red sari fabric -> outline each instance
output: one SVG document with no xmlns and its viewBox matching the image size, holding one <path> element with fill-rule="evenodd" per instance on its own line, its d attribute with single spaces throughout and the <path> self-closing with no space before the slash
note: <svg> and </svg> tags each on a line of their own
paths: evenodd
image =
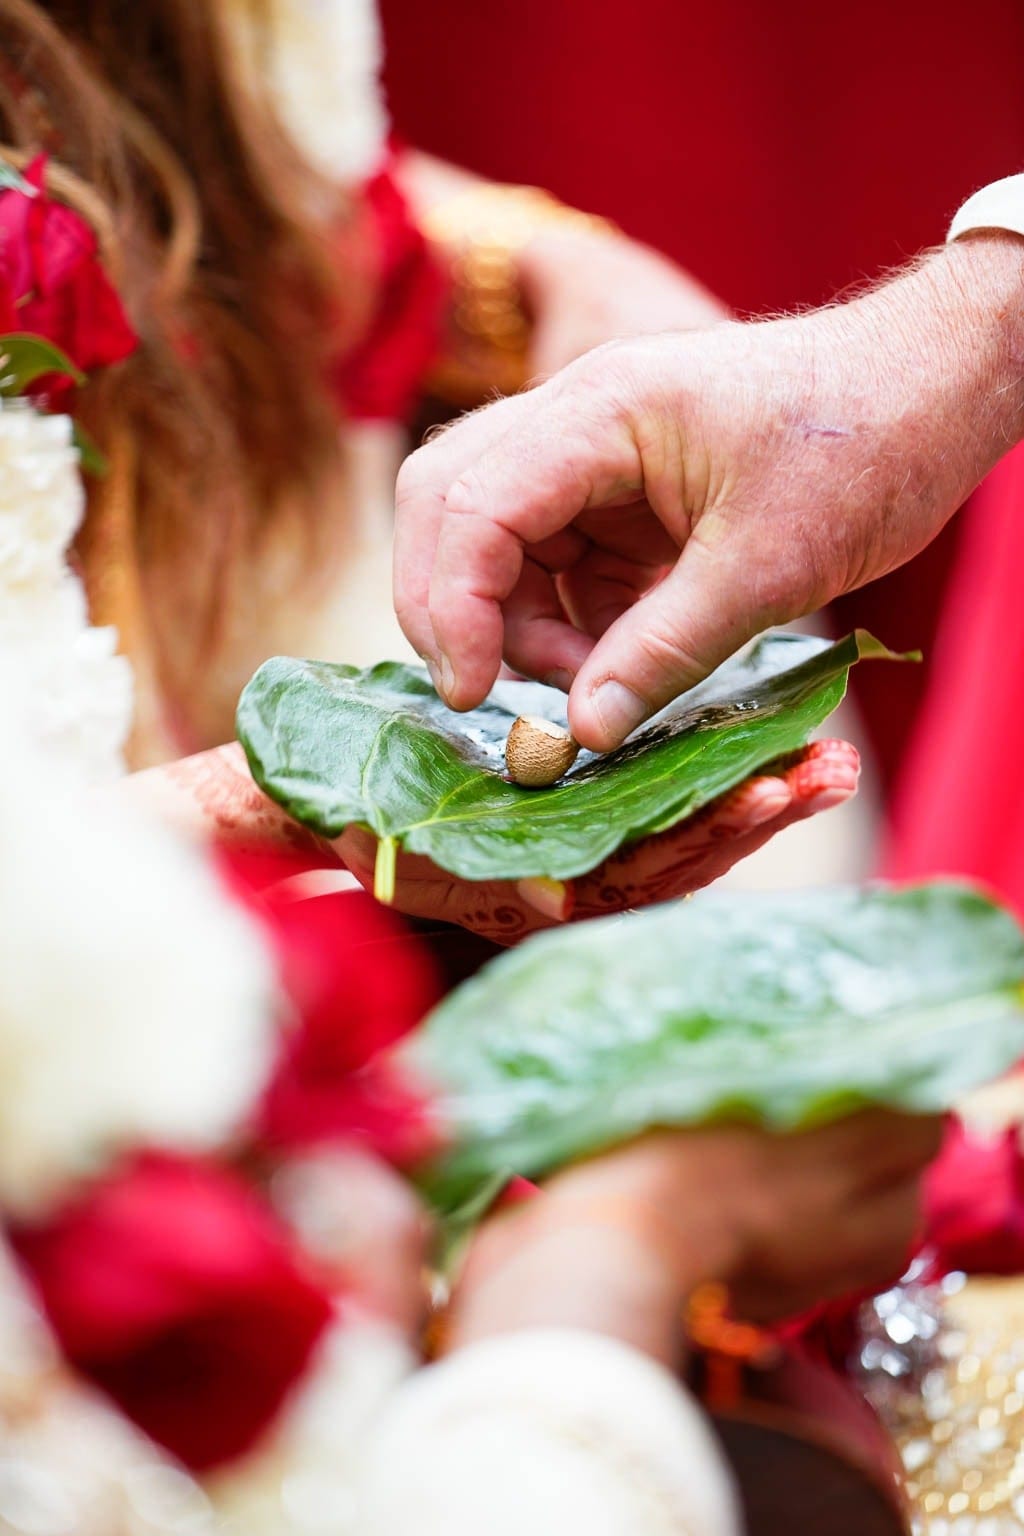
<svg viewBox="0 0 1024 1536">
<path fill-rule="evenodd" d="M 424 381 L 440 350 L 449 282 L 417 224 L 388 166 L 365 184 L 363 199 L 372 251 L 376 300 L 366 333 L 336 369 L 333 384 L 342 411 L 349 421 L 409 422 L 424 388 Z"/>
<path fill-rule="evenodd" d="M 632 0 L 431 0 L 380 0 L 386 29 L 387 81 L 397 129 L 412 143 L 499 178 L 543 184 L 571 203 L 602 213 L 683 263 L 741 313 L 817 303 L 941 240 L 952 211 L 976 186 L 1024 166 L 1024 9 L 1019 0 L 936 0 L 926 8 L 865 0 L 855 6 L 800 0 L 761 6 L 746 0 Z M 929 646 L 956 535 L 949 534 L 906 570 L 845 601 L 836 622 L 866 624 L 896 647 Z M 894 770 L 930 671 L 926 668 L 863 668 L 855 679 L 875 753 L 886 776 Z"/>
<path fill-rule="evenodd" d="M 1024 918 L 1024 711 L 1024 596 L 1024 452 L 1019 448 L 1003 460 L 978 493 L 962 527 L 960 552 L 936 647 L 934 678 L 895 798 L 892 835 L 884 872 L 894 878 L 908 879 L 939 874 L 967 875 L 981 881 L 1011 903 Z"/>
</svg>

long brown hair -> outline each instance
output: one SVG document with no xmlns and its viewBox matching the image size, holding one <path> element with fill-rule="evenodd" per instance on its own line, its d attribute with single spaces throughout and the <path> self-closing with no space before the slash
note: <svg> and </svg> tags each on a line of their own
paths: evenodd
<svg viewBox="0 0 1024 1536">
<path fill-rule="evenodd" d="M 87 385 L 80 401 L 86 424 L 112 459 L 113 474 L 93 487 L 85 542 L 115 566 L 103 517 L 116 503 L 147 590 L 146 606 L 159 616 L 161 663 L 183 685 L 200 654 L 215 643 L 223 575 L 238 540 L 256 540 L 283 501 L 309 497 L 338 447 L 337 421 L 327 386 L 328 369 L 347 332 L 359 323 L 360 302 L 338 279 L 347 232 L 352 234 L 358 213 L 305 164 L 253 81 L 242 80 L 223 0 L 2 0 L 0 7 L 0 141 L 27 154 L 42 149 L 53 155 L 52 187 L 92 218 L 142 343 L 136 356 Z M 270 37 L 264 0 L 245 0 L 251 25 Z"/>
</svg>

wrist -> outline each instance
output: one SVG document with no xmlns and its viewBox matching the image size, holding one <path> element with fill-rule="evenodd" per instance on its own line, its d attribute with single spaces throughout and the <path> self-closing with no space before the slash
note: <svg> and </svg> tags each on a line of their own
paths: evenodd
<svg viewBox="0 0 1024 1536">
<path fill-rule="evenodd" d="M 943 309 L 957 330 L 960 347 L 971 355 L 982 381 L 1004 399 L 999 414 L 1017 439 L 1024 434 L 1024 237 L 1001 231 L 976 231 L 949 244 L 926 265 Z"/>
<path fill-rule="evenodd" d="M 736 1191 L 726 1176 L 719 1180 L 714 1173 L 714 1141 L 698 1133 L 667 1133 L 646 1137 L 632 1145 L 566 1171 L 550 1184 L 546 1206 L 536 1213 L 553 1224 L 590 1221 L 601 1222 L 618 1231 L 634 1245 L 656 1256 L 678 1296 L 685 1298 L 693 1289 L 709 1280 L 728 1281 L 743 1261 L 744 1229 L 736 1205 Z"/>
<path fill-rule="evenodd" d="M 448 265 L 452 283 L 451 321 L 446 356 L 432 384 L 443 397 L 473 404 L 493 389 L 515 394 L 527 381 L 529 349 L 534 311 L 553 271 L 564 272 L 567 258 L 563 244 L 608 239 L 612 227 L 603 220 L 567 207 L 538 188 L 475 181 L 423 211 L 422 228 Z M 560 259 L 552 254 L 563 243 Z"/>
<path fill-rule="evenodd" d="M 883 549 L 868 540 L 869 561 L 851 577 L 845 572 L 840 590 L 848 590 L 915 555 L 965 500 L 1004 453 L 1024 437 L 1024 240 L 1008 235 L 984 235 L 935 252 L 889 282 L 845 304 L 824 309 L 807 318 L 773 322 L 789 330 L 805 379 L 799 409 L 827 413 L 844 427 L 843 443 L 851 474 L 841 508 L 846 526 L 877 528 L 879 508 L 889 511 Z"/>
<path fill-rule="evenodd" d="M 686 1308 L 690 1295 L 708 1278 L 727 1282 L 742 1263 L 746 1240 L 739 1221 L 727 1213 L 727 1189 L 717 1185 L 713 1199 L 702 1169 L 696 1170 L 697 1138 L 653 1137 L 558 1175 L 541 1198 L 491 1222 L 476 1239 L 461 1281 L 450 1321 L 449 1341 L 455 1349 L 493 1334 L 540 1326 L 572 1326 L 612 1336 L 673 1367 L 683 1353 Z"/>
<path fill-rule="evenodd" d="M 534 1328 L 569 1327 L 612 1337 L 674 1368 L 682 1358 L 685 1303 L 691 1287 L 681 1289 L 659 1251 L 627 1229 L 600 1217 L 537 1222 L 522 1218 L 506 1218 L 511 1245 L 500 1244 L 500 1257 L 485 1232 L 470 1258 L 452 1308 L 446 1342 L 448 1349 L 459 1349 L 492 1336 Z"/>
<path fill-rule="evenodd" d="M 1024 239 L 1000 231 L 969 236 L 932 254 L 900 278 L 860 301 L 869 317 L 866 341 L 897 360 L 883 410 L 907 416 L 909 401 L 920 407 L 908 413 L 937 412 L 982 460 L 975 474 L 973 463 L 967 473 L 979 480 L 995 460 L 1024 434 Z"/>
</svg>

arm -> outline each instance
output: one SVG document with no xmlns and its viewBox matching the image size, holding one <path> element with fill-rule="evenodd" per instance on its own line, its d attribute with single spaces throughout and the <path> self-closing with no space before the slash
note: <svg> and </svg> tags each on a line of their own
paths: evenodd
<svg viewBox="0 0 1024 1536">
<path fill-rule="evenodd" d="M 739 1126 L 658 1133 L 558 1174 L 539 1197 L 494 1216 L 476 1239 L 455 1298 L 449 1344 L 456 1350 L 498 1333 L 536 1326 L 576 1326 L 607 1334 L 674 1368 L 680 1363 L 686 1302 L 698 1285 L 711 1280 L 729 1285 L 738 1314 L 757 1321 L 796 1314 L 819 1301 L 891 1280 L 905 1265 L 918 1221 L 920 1179 L 939 1146 L 941 1121 L 870 1110 L 815 1130 L 780 1135 Z"/>
<path fill-rule="evenodd" d="M 452 275 L 453 301 L 446 356 L 433 383 L 438 392 L 460 404 L 474 406 L 498 390 L 514 394 L 531 378 L 557 369 L 592 347 L 614 337 L 713 324 L 727 315 L 724 306 L 699 283 L 654 251 L 630 239 L 609 222 L 566 207 L 539 189 L 497 184 L 418 152 L 405 152 L 395 162 L 399 183 L 417 218 Z"/>
<path fill-rule="evenodd" d="M 371 1536 L 397 1536 L 413 1526 L 454 1536 L 481 1530 L 553 1536 L 570 1529 L 623 1536 L 649 1530 L 688 1536 L 735 1536 L 741 1527 L 727 1469 L 699 1409 L 677 1380 L 684 1307 L 692 1287 L 704 1278 L 757 1279 L 756 1292 L 769 1306 L 794 1306 L 899 1266 L 912 1232 L 917 1178 L 937 1143 L 937 1123 L 874 1113 L 798 1137 L 731 1129 L 656 1136 L 559 1175 L 544 1195 L 491 1222 L 478 1239 L 454 1305 L 453 1353 L 403 1386 L 381 1422 L 367 1458 L 361 1510 Z"/>
<path fill-rule="evenodd" d="M 341 868 L 343 860 L 328 842 L 299 825 L 261 791 L 250 775 L 242 746 L 236 742 L 128 776 L 109 792 L 135 801 L 194 841 L 215 841 L 236 847 L 290 851 L 328 867 Z"/>
</svg>

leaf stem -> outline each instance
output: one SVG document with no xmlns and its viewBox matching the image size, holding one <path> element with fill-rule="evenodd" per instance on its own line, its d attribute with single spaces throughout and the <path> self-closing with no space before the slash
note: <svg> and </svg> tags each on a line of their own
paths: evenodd
<svg viewBox="0 0 1024 1536">
<path fill-rule="evenodd" d="M 374 878 L 374 894 L 377 900 L 390 906 L 394 901 L 396 877 L 397 842 L 392 836 L 379 839 L 376 856 Z"/>
</svg>

